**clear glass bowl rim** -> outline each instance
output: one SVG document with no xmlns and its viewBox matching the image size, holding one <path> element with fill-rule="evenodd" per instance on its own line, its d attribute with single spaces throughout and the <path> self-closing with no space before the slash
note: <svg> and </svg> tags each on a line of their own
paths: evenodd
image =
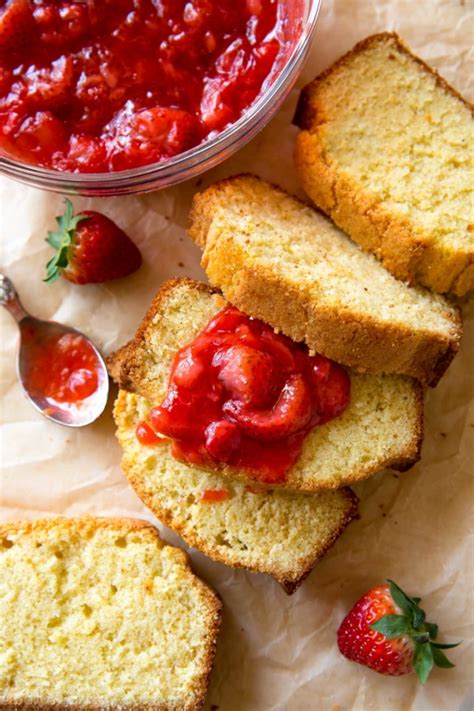
<svg viewBox="0 0 474 711">
<path fill-rule="evenodd" d="M 131 188 L 130 192 L 138 192 L 132 187 L 141 188 L 141 191 L 159 189 L 161 182 L 165 188 L 188 179 L 220 162 L 218 157 L 223 153 L 226 158 L 247 142 L 269 121 L 288 93 L 306 57 L 320 11 L 322 0 L 304 0 L 305 4 L 302 30 L 289 57 L 271 86 L 259 96 L 249 108 L 236 122 L 208 141 L 165 161 L 122 171 L 95 173 L 77 173 L 57 171 L 37 166 L 0 155 L 0 173 L 29 184 L 55 191 L 92 194 L 96 192 L 111 195 L 127 186 Z"/>
</svg>

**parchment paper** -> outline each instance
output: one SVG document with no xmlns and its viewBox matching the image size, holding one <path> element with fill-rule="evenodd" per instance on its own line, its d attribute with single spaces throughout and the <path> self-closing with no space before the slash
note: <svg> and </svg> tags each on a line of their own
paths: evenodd
<svg viewBox="0 0 474 711">
<path fill-rule="evenodd" d="M 271 578 L 229 569 L 191 550 L 194 570 L 217 589 L 225 602 L 224 619 L 207 707 L 227 711 L 399 711 L 404 709 L 450 711 L 472 709 L 472 697 L 466 697 L 473 674 L 472 629 L 473 498 L 471 461 L 473 456 L 472 368 L 474 303 L 464 305 L 465 335 L 461 351 L 437 390 L 428 392 L 426 408 L 426 434 L 421 463 L 405 474 L 382 473 L 355 488 L 361 499 L 361 520 L 351 526 L 296 594 L 288 598 Z M 61 281 L 49 287 L 42 283 L 43 267 L 51 253 L 43 240 L 61 206 L 62 197 L 28 188 L 5 179 L 1 183 L 1 267 L 15 282 L 26 308 L 41 317 L 66 322 L 88 333 L 106 354 L 130 338 L 161 281 L 176 274 L 202 278 L 198 249 L 187 239 L 184 227 L 191 197 L 196 188 L 221 176 L 251 170 L 299 193 L 291 158 L 295 130 L 290 124 L 297 96 L 297 87 L 271 125 L 239 154 L 201 180 L 149 196 L 99 200 L 74 199 L 77 208 L 94 207 L 113 217 L 136 241 L 144 256 L 144 267 L 128 279 L 102 286 L 77 287 Z M 120 451 L 115 439 L 110 406 L 98 423 L 77 432 L 51 424 L 38 415 L 23 398 L 15 377 L 16 327 L 6 312 L 0 314 L 1 341 L 2 455 L 3 520 L 59 514 L 74 515 L 88 513 L 142 517 L 158 524 L 127 484 L 120 470 Z M 309 60 L 297 86 L 301 86 L 361 38 L 376 31 L 396 29 L 420 55 L 434 65 L 459 90 L 472 99 L 474 92 L 472 53 L 474 4 L 469 0 L 325 0 Z M 387 679 L 343 659 L 336 650 L 336 628 L 347 610 L 366 588 L 390 576 L 411 593 L 421 595 L 431 618 L 440 623 L 444 640 L 465 640 L 450 656 L 457 665 L 453 670 L 435 670 L 425 689 L 411 676 Z M 166 540 L 183 545 L 172 532 L 161 529 Z"/>
</svg>

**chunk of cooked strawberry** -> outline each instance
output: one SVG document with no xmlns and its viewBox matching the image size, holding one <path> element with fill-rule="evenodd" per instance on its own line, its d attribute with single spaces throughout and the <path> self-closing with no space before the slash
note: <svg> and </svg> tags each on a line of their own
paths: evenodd
<svg viewBox="0 0 474 711">
<path fill-rule="evenodd" d="M 318 411 L 327 414 L 321 419 L 320 424 L 341 414 L 347 406 L 349 400 L 351 384 L 350 377 L 346 370 L 341 366 L 321 356 L 314 356 L 312 359 L 312 377 L 314 389 L 313 395 L 317 403 Z"/>
<path fill-rule="evenodd" d="M 205 373 L 204 365 L 191 346 L 182 350 L 177 357 L 173 372 L 173 379 L 177 386 L 189 389 L 195 386 Z"/>
<path fill-rule="evenodd" d="M 35 25 L 32 15 L 33 7 L 30 0 L 9 0 L 3 9 L 0 13 L 0 52 L 12 51 L 20 49 L 31 40 L 32 33 L 35 33 Z"/>
<path fill-rule="evenodd" d="M 100 59 L 96 58 L 97 66 L 93 63 L 93 58 L 88 58 L 88 60 L 83 60 L 83 69 L 80 74 L 77 81 L 75 91 L 76 98 L 84 108 L 88 106 L 92 107 L 99 106 L 110 101 L 111 88 L 100 71 L 99 63 Z"/>
<path fill-rule="evenodd" d="M 5 96 L 9 91 L 12 85 L 13 81 L 13 74 L 10 70 L 5 67 L 0 67 L 0 96 Z"/>
<path fill-rule="evenodd" d="M 63 123 L 49 111 L 40 111 L 24 120 L 19 127 L 13 138 L 14 152 L 25 160 L 33 161 L 41 165 L 50 165 L 54 154 L 65 150 L 67 146 L 67 134 Z"/>
<path fill-rule="evenodd" d="M 231 461 L 235 452 L 237 451 L 241 443 L 241 437 L 238 426 L 234 423 L 224 420 L 220 420 L 211 423 L 205 430 L 205 446 L 210 455 L 218 461 L 227 462 Z"/>
<path fill-rule="evenodd" d="M 272 356 L 262 351 L 240 344 L 236 344 L 216 353 L 211 364 L 219 369 L 218 378 L 233 400 L 239 400 L 251 407 L 268 407 L 274 403 L 282 384 L 281 374 Z"/>
<path fill-rule="evenodd" d="M 229 124 L 234 120 L 234 112 L 226 99 L 229 84 L 224 77 L 218 76 L 206 79 L 204 83 L 202 96 L 200 104 L 200 116 L 203 123 L 208 131 L 219 131 Z"/>
<path fill-rule="evenodd" d="M 87 33 L 90 26 L 90 21 L 89 14 L 93 3 L 88 2 L 44 2 L 40 5 L 36 5 L 33 14 L 34 19 L 36 23 L 41 36 L 41 42 L 46 45 L 54 46 L 64 46 L 65 43 L 70 43 L 76 41 Z"/>
<path fill-rule="evenodd" d="M 269 74 L 279 48 L 278 42 L 273 40 L 252 48 L 248 42 L 238 39 L 229 45 L 216 61 L 216 74 L 205 79 L 200 106 L 200 112 L 201 120 L 209 131 L 221 130 L 227 125 L 238 118 L 244 108 L 250 104 L 258 94 L 265 78 Z"/>
<path fill-rule="evenodd" d="M 194 29 L 205 26 L 215 11 L 212 0 L 193 0 L 192 2 L 188 2 L 185 6 L 183 14 L 183 20 L 188 27 Z"/>
<path fill-rule="evenodd" d="M 38 68 L 34 66 L 30 66 L 24 75 L 24 80 L 26 88 L 26 98 L 30 107 L 53 109 L 68 102 L 70 98 L 74 79 L 74 71 L 73 58 L 63 56 L 52 62 L 51 67 Z"/>
<path fill-rule="evenodd" d="M 254 15 L 257 16 L 261 14 L 263 7 L 262 9 L 262 4 L 261 0 L 246 0 L 247 9 L 250 15 Z"/>
<path fill-rule="evenodd" d="M 154 429 L 166 437 L 178 440 L 191 440 L 196 433 L 195 418 L 186 409 L 185 405 L 173 398 L 168 396 L 161 406 L 154 407 L 150 412 L 150 421 Z"/>
<path fill-rule="evenodd" d="M 201 128 L 198 120 L 188 112 L 176 109 L 157 107 L 136 111 L 132 102 L 128 101 L 124 109 L 109 125 L 105 135 L 110 136 L 110 165 L 113 170 L 122 170 L 159 161 L 185 151 L 198 143 L 201 135 Z"/>
<path fill-rule="evenodd" d="M 312 413 L 311 400 L 308 387 L 303 376 L 299 374 L 291 374 L 286 382 L 274 407 L 269 410 L 253 410 L 241 402 L 233 400 L 226 402 L 223 408 L 224 412 L 235 420 L 244 433 L 259 440 L 272 442 L 289 436 L 305 427 L 311 419 Z"/>
<path fill-rule="evenodd" d="M 68 154 L 61 164 L 61 170 L 69 170 L 74 172 L 89 173 L 105 172 L 107 169 L 107 157 L 105 143 L 101 138 L 89 135 L 74 135 L 70 138 Z"/>
<path fill-rule="evenodd" d="M 276 360 L 284 371 L 290 371 L 294 370 L 296 366 L 295 349 L 295 344 L 287 337 L 281 334 L 278 334 L 268 330 L 264 330 L 261 334 L 260 337 L 263 342 L 265 347 Z"/>
<path fill-rule="evenodd" d="M 246 317 L 236 308 L 231 306 L 228 306 L 217 314 L 214 318 L 211 319 L 204 332 L 225 332 L 227 333 L 239 328 Z"/>
</svg>

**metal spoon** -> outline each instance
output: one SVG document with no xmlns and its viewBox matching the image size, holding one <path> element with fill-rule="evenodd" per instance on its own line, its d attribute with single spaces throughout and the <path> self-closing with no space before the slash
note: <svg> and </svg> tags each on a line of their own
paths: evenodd
<svg viewBox="0 0 474 711">
<path fill-rule="evenodd" d="M 6 308 L 16 321 L 20 330 L 20 346 L 17 359 L 17 374 L 24 393 L 36 409 L 49 419 L 57 423 L 71 427 L 81 427 L 91 423 L 99 417 L 105 408 L 108 396 L 109 382 L 106 366 L 102 356 L 92 342 L 81 332 L 53 321 L 44 321 L 35 318 L 26 313 L 20 302 L 16 291 L 11 281 L 4 275 L 0 274 L 0 304 Z M 53 402 L 43 393 L 29 391 L 27 374 L 31 371 L 33 353 L 46 342 L 67 334 L 81 337 L 93 350 L 97 358 L 97 368 L 98 384 L 96 390 L 85 399 L 76 403 L 70 403 Z"/>
</svg>

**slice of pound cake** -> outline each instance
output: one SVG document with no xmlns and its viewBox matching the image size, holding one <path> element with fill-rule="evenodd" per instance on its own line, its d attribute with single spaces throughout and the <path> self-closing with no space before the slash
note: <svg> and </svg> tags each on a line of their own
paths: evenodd
<svg viewBox="0 0 474 711">
<path fill-rule="evenodd" d="M 459 311 L 443 297 L 420 288 L 410 288 L 387 272 L 375 257 L 362 251 L 326 217 L 274 186 L 254 176 L 239 176 L 216 183 L 195 196 L 190 218 L 189 234 L 203 249 L 203 265 L 211 283 L 221 289 L 227 300 L 251 316 L 261 319 L 296 341 L 303 341 L 313 350 L 361 372 L 376 373 L 384 372 L 408 375 L 434 386 L 448 366 L 458 349 L 461 329 Z"/>
<path fill-rule="evenodd" d="M 357 513 L 357 498 L 348 488 L 309 496 L 278 490 L 259 491 L 242 483 L 179 461 L 173 457 L 167 444 L 152 447 L 141 444 L 136 435 L 137 424 L 146 417 L 151 404 L 136 394 L 120 391 L 114 409 L 118 439 L 123 449 L 122 468 L 132 486 L 143 501 L 161 521 L 179 534 L 187 543 L 217 561 L 236 568 L 244 568 L 273 576 L 289 595 L 295 591 L 317 562 L 334 543 Z"/>
<path fill-rule="evenodd" d="M 401 279 L 461 296 L 474 287 L 474 133 L 472 107 L 434 71 L 410 52 L 397 35 L 385 33 L 367 38 L 306 87 L 302 92 L 294 122 L 303 129 L 297 137 L 295 155 L 297 171 L 307 195 L 364 249 L 377 255 L 391 272 Z"/>
<path fill-rule="evenodd" d="M 423 399 L 421 386 L 411 378 L 395 375 L 366 375 L 350 373 L 351 392 L 349 405 L 342 415 L 310 431 L 304 441 L 302 452 L 280 485 L 289 490 L 311 493 L 320 490 L 337 488 L 366 478 L 386 467 L 406 470 L 418 460 L 423 433 Z M 154 405 L 160 405 L 165 397 L 173 361 L 179 349 L 191 342 L 225 304 L 221 296 L 205 284 L 187 279 L 175 279 L 163 284 L 141 324 L 133 341 L 108 359 L 109 371 L 121 388 L 137 393 Z M 249 470 L 240 470 L 217 462 L 215 466 L 225 479 L 239 479 L 250 483 L 258 477 Z M 169 443 L 160 444 L 155 457 L 165 456 L 167 466 L 173 466 L 168 456 Z"/>
<path fill-rule="evenodd" d="M 102 709 L 107 710 L 138 709 L 153 711 L 194 711 L 202 707 L 212 666 L 221 610 L 219 597 L 192 573 L 187 556 L 183 551 L 162 542 L 153 526 L 135 520 L 86 517 L 77 519 L 53 519 L 0 525 L 1 626 L 0 707 L 7 709 Z"/>
</svg>

